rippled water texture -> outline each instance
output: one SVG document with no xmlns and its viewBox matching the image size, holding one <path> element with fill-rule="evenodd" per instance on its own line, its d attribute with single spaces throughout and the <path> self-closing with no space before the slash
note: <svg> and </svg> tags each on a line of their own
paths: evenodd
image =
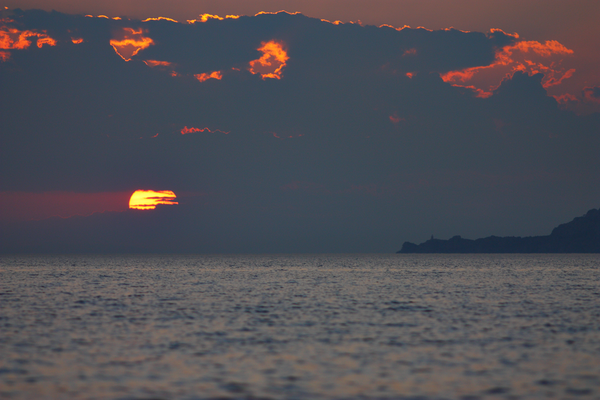
<svg viewBox="0 0 600 400">
<path fill-rule="evenodd" d="M 352 255 L 277 256 L 4 256 L 0 260 L 0 399 L 207 399 L 211 398 L 320 399 L 394 399 L 419 396 L 426 399 L 529 398 L 600 398 L 600 255 Z"/>
</svg>

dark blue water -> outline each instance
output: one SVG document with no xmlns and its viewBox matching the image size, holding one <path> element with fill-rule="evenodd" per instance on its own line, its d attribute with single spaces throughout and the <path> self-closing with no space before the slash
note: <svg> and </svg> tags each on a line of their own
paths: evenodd
<svg viewBox="0 0 600 400">
<path fill-rule="evenodd" d="M 414 398 L 433 399 L 600 398 L 600 255 L 269 255 L 257 256 L 9 256 L 0 257 L 0 399 L 383 399 Z"/>
</svg>

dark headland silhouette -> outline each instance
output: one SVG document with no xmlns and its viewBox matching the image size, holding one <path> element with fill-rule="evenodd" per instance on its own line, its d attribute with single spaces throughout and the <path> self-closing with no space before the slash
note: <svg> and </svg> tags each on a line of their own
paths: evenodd
<svg viewBox="0 0 600 400">
<path fill-rule="evenodd" d="M 592 209 L 583 216 L 561 225 L 553 229 L 550 235 L 546 236 L 518 237 L 499 237 L 493 236 L 472 240 L 455 236 L 448 240 L 432 239 L 418 245 L 406 241 L 398 253 L 600 253 L 600 209 Z"/>
</svg>

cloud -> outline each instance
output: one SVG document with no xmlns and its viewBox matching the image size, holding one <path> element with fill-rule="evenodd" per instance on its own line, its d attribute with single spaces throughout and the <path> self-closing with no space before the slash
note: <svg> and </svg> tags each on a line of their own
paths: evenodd
<svg viewBox="0 0 600 400">
<path fill-rule="evenodd" d="M 587 87 L 583 89 L 583 96 L 587 101 L 596 102 L 600 102 L 600 86 L 597 86 L 593 87 Z"/>
<path fill-rule="evenodd" d="M 262 42 L 260 47 L 256 49 L 264 54 L 258 59 L 250 61 L 248 70 L 253 74 L 260 74 L 263 80 L 267 78 L 281 79 L 282 75 L 282 71 L 289 59 L 284 43 L 272 40 L 268 42 Z"/>
<path fill-rule="evenodd" d="M 559 95 L 555 95 L 553 96 L 559 104 L 563 105 L 564 104 L 574 103 L 578 102 L 578 100 L 576 96 L 567 93 L 565 94 Z"/>
<path fill-rule="evenodd" d="M 216 133 L 217 132 L 227 134 L 230 132 L 225 132 L 218 129 L 211 130 L 208 128 L 198 128 L 192 127 L 188 128 L 186 125 L 182 130 L 181 128 L 181 133 L 182 135 L 191 133 L 202 132 Z"/>
<path fill-rule="evenodd" d="M 0 64 L 0 120 L 0 191 L 15 193 L 130 193 L 137 188 L 165 188 L 177 194 L 178 207 L 158 207 L 151 212 L 106 213 L 85 218 L 6 224 L 2 251 L 30 248 L 129 251 L 395 251 L 403 240 L 419 241 L 430 236 L 435 225 L 436 236 L 460 234 L 476 236 L 544 234 L 547 222 L 558 208 L 565 214 L 555 217 L 560 221 L 585 212 L 600 199 L 599 139 L 600 119 L 597 113 L 581 117 L 558 107 L 574 98 L 547 95 L 571 79 L 570 50 L 556 42 L 533 42 L 496 30 L 488 33 L 334 24 L 297 14 L 278 13 L 181 23 L 159 18 L 146 20 L 97 18 L 33 11 L 14 13 L 14 29 L 42 33 L 56 41 L 56 46 L 36 46 L 39 36 L 27 38 L 31 45 L 23 49 L 6 49 L 11 59 Z M 595 99 L 595 85 L 575 94 Z M 523 222 L 515 232 L 505 214 Z M 149 239 L 146 243 L 121 236 L 120 229 L 133 237 Z M 184 192 L 206 193 L 192 199 Z M 63 238 L 54 238 L 50 232 L 64 232 Z M 119 49 L 110 44 L 130 40 Z M 82 225 L 93 232 L 80 235 Z"/>
<path fill-rule="evenodd" d="M 142 22 L 155 21 L 167 21 L 177 23 L 179 22 L 175 20 L 167 17 L 157 17 L 155 18 L 148 18 L 144 20 L 142 20 Z"/>
<path fill-rule="evenodd" d="M 194 76 L 199 82 L 203 82 L 209 79 L 214 79 L 221 80 L 223 76 L 222 72 L 220 71 L 212 71 L 214 72 L 207 73 L 195 74 Z"/>
<path fill-rule="evenodd" d="M 212 15 L 207 13 L 199 15 L 200 19 L 187 20 L 188 23 L 191 24 L 198 22 L 204 23 L 208 21 L 209 20 L 221 20 L 221 21 L 225 19 L 236 19 L 240 17 L 239 15 L 226 15 L 225 17 L 221 17 L 218 15 Z"/>
<path fill-rule="evenodd" d="M 538 73 L 545 74 L 541 84 L 546 88 L 553 86 L 560 85 L 564 79 L 568 79 L 576 72 L 574 68 L 566 69 L 561 66 L 565 56 L 573 55 L 573 51 L 553 40 L 544 43 L 533 41 L 520 41 L 497 50 L 494 62 L 488 65 L 468 68 L 460 70 L 451 71 L 441 74 L 443 80 L 456 86 L 472 89 L 478 97 L 485 98 L 491 96 L 493 91 L 498 88 L 504 79 L 511 79 L 516 71 L 525 72 L 531 75 Z"/>
<path fill-rule="evenodd" d="M 149 37 L 144 36 L 144 33 L 142 29 L 137 29 L 125 27 L 114 36 L 116 37 L 110 40 L 110 44 L 114 49 L 116 53 L 126 61 L 130 61 L 132 57 L 139 53 L 142 50 L 154 44 L 154 41 Z"/>
<path fill-rule="evenodd" d="M 174 65 L 173 64 L 167 61 L 149 60 L 143 60 L 143 62 L 147 65 L 151 67 L 171 67 Z"/>
<path fill-rule="evenodd" d="M 4 19 L 0 21 L 0 62 L 6 62 L 11 58 L 11 54 L 8 50 L 23 50 L 29 48 L 32 43 L 32 38 L 35 42 L 37 47 L 41 48 L 45 45 L 52 46 L 56 46 L 56 40 L 47 35 L 45 31 L 39 32 L 35 30 L 20 30 L 10 25 L 15 21 L 8 19 Z"/>
</svg>

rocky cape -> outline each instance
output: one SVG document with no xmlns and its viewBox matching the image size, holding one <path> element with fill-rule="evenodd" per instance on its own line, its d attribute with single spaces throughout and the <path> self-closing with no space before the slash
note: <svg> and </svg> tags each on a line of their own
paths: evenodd
<svg viewBox="0 0 600 400">
<path fill-rule="evenodd" d="M 600 209 L 592 209 L 583 216 L 554 228 L 550 235 L 546 236 L 518 237 L 502 237 L 492 236 L 473 240 L 455 236 L 448 240 L 432 239 L 420 244 L 405 242 L 398 253 L 600 253 Z"/>
</svg>

